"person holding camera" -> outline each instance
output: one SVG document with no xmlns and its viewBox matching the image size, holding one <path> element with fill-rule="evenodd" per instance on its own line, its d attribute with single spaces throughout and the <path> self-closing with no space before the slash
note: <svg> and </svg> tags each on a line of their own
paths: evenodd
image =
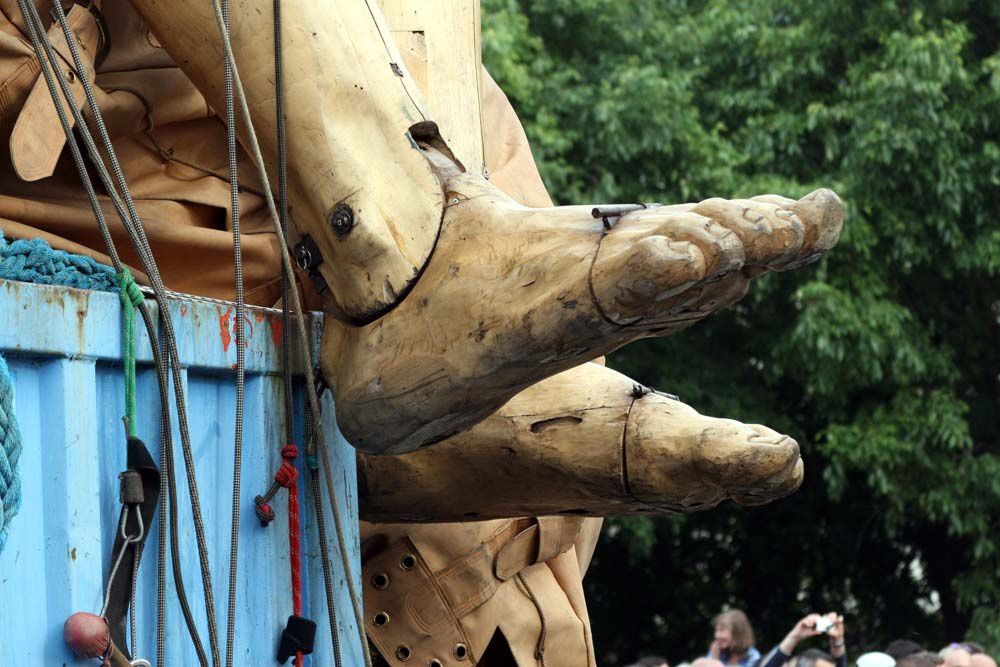
<svg viewBox="0 0 1000 667">
<path fill-rule="evenodd" d="M 834 611 L 823 615 L 811 613 L 798 621 L 781 642 L 768 653 L 760 663 L 760 667 L 781 667 L 792 660 L 795 649 L 801 641 L 815 636 L 826 635 L 829 640 L 829 653 L 812 648 L 795 657 L 794 667 L 847 667 L 844 624 L 843 617 Z"/>
</svg>

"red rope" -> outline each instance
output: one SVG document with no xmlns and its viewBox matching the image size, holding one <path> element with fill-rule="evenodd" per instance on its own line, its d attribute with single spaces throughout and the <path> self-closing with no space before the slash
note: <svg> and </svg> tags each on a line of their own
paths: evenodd
<svg viewBox="0 0 1000 667">
<path fill-rule="evenodd" d="M 280 485 L 288 490 L 288 510 L 289 544 L 293 614 L 301 617 L 302 611 L 301 555 L 300 544 L 300 521 L 297 482 L 298 471 L 294 463 L 298 454 L 297 447 L 292 443 L 282 448 L 281 453 L 284 461 L 275 475 L 275 479 Z M 296 652 L 294 663 L 295 667 L 302 667 L 303 661 L 303 652 Z"/>
</svg>

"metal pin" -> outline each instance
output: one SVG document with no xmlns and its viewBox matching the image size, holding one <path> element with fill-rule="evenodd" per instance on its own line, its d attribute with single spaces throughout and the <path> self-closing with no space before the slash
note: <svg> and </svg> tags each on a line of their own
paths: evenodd
<svg viewBox="0 0 1000 667">
<path fill-rule="evenodd" d="M 609 205 L 594 207 L 591 212 L 593 218 L 602 220 L 606 230 L 611 230 L 618 218 L 633 212 L 649 208 L 655 208 L 661 206 L 661 204 L 655 203 L 641 204 L 625 204 Z"/>
</svg>

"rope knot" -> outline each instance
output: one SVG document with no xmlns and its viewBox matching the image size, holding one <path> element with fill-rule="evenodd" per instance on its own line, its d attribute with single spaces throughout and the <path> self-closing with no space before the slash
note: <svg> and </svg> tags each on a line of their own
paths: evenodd
<svg viewBox="0 0 1000 667">
<path fill-rule="evenodd" d="M 266 502 L 262 496 L 259 495 L 254 498 L 255 513 L 262 527 L 265 527 L 271 523 L 275 517 L 274 509 Z"/>
<path fill-rule="evenodd" d="M 297 480 L 298 471 L 290 462 L 286 461 L 281 466 L 275 474 L 275 481 L 281 486 L 289 489 L 293 487 Z"/>
<path fill-rule="evenodd" d="M 290 444 L 283 447 L 281 451 L 282 458 L 283 458 L 287 461 L 293 461 L 297 458 L 298 454 L 298 450 L 297 446 L 293 444 Z"/>
<path fill-rule="evenodd" d="M 115 274 L 121 289 L 120 296 L 124 306 L 130 305 L 137 307 L 144 302 L 144 296 L 135 280 L 128 269 L 123 267 L 122 270 Z"/>
</svg>

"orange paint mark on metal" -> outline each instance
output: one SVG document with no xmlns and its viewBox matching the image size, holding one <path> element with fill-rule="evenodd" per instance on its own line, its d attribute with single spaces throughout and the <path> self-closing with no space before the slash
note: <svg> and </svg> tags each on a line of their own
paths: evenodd
<svg viewBox="0 0 1000 667">
<path fill-rule="evenodd" d="M 254 311 L 254 316 L 257 322 L 263 322 L 266 316 L 263 312 L 259 311 Z"/>
<path fill-rule="evenodd" d="M 224 350 L 224 352 L 228 352 L 228 349 L 232 341 L 232 337 L 229 326 L 231 309 L 228 308 L 219 318 L 220 336 Z"/>
<path fill-rule="evenodd" d="M 180 313 L 182 317 L 186 316 L 187 310 L 187 306 L 183 302 L 180 306 Z"/>
<path fill-rule="evenodd" d="M 280 346 L 282 338 L 282 320 L 273 316 L 270 320 L 272 339 L 275 345 L 276 346 Z"/>
</svg>

